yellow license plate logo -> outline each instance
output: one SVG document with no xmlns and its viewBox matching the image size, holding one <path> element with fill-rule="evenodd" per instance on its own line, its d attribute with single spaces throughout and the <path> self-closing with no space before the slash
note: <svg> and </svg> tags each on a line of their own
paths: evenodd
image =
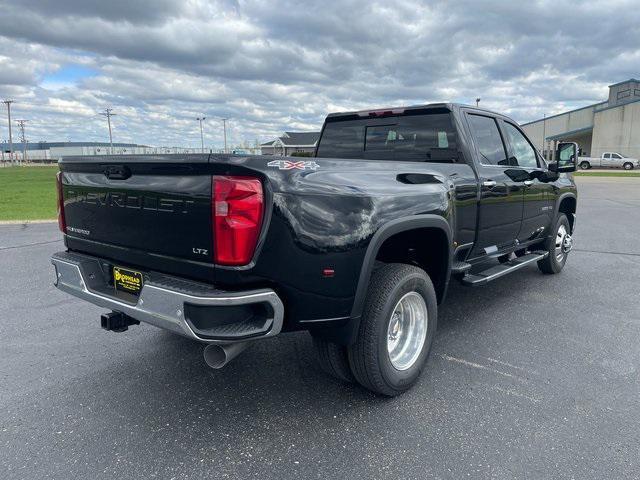
<svg viewBox="0 0 640 480">
<path fill-rule="evenodd" d="M 139 272 L 119 267 L 114 267 L 113 270 L 114 285 L 117 290 L 123 291 L 134 294 L 139 294 L 143 285 L 143 275 Z"/>
</svg>

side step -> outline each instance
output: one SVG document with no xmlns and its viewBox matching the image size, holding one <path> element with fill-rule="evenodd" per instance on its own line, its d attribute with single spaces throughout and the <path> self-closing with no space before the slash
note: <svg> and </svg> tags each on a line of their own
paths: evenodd
<svg viewBox="0 0 640 480">
<path fill-rule="evenodd" d="M 466 262 L 462 261 L 454 261 L 451 268 L 451 274 L 463 274 L 467 272 L 472 266 L 472 265 Z"/>
<path fill-rule="evenodd" d="M 544 259 L 548 254 L 548 252 L 533 252 L 506 262 L 498 265 L 492 266 L 486 270 L 477 273 L 467 274 L 460 280 L 464 285 L 471 286 L 477 286 L 482 285 L 508 274 L 518 270 L 534 262 Z"/>
</svg>

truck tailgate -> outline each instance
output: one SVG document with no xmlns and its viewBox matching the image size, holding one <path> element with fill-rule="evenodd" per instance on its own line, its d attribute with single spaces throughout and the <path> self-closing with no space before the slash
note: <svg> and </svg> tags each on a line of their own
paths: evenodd
<svg viewBox="0 0 640 480">
<path fill-rule="evenodd" d="M 148 253 L 199 261 L 210 262 L 212 257 L 211 176 L 207 169 L 208 155 L 146 155 L 139 156 L 69 157 L 60 162 L 67 234 L 71 239 L 75 238 L 85 240 L 89 250 L 92 243 L 143 250 Z"/>
</svg>

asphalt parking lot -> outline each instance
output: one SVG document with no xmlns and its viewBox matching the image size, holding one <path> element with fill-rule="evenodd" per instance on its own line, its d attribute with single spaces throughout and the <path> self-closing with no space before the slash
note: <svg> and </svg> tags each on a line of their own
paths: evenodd
<svg viewBox="0 0 640 480">
<path fill-rule="evenodd" d="M 357 387 L 338 383 L 318 372 L 306 333 L 285 335 L 254 345 L 220 372 L 206 368 L 200 345 L 144 325 L 118 335 L 99 328 L 99 309 L 56 291 L 49 256 L 63 247 L 55 224 L 0 225 L 0 477 L 6 480 L 33 478 L 426 478 L 639 478 L 640 466 L 640 178 L 580 178 L 576 247 L 561 275 L 544 276 L 533 266 L 481 288 L 471 289 L 453 284 L 446 303 L 441 308 L 433 353 L 417 387 L 397 399 L 378 398 Z"/>
</svg>

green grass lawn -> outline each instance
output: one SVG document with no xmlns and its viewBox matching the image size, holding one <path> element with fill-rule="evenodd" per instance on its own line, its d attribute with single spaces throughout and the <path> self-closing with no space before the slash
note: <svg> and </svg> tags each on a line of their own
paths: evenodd
<svg viewBox="0 0 640 480">
<path fill-rule="evenodd" d="M 55 175 L 58 170 L 57 166 L 27 167 L 10 167 L 0 168 L 0 221 L 9 220 L 34 220 L 55 219 L 57 215 L 57 199 Z"/>
<path fill-rule="evenodd" d="M 640 177 L 640 171 L 636 172 L 617 171 L 599 172 L 578 171 L 573 174 L 576 176 L 587 176 L 610 177 Z"/>
</svg>

